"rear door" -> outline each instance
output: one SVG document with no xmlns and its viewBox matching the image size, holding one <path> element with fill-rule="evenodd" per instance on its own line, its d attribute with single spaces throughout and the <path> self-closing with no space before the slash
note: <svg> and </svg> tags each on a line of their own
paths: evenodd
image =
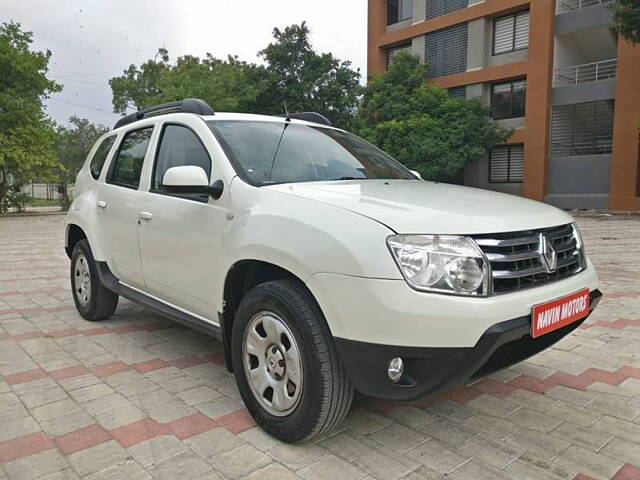
<svg viewBox="0 0 640 480">
<path fill-rule="evenodd" d="M 176 166 L 194 165 L 203 168 L 209 178 L 210 184 L 221 177 L 213 155 L 205 143 L 215 141 L 211 133 L 202 120 L 194 116 L 179 123 L 173 122 L 164 123 L 160 132 L 147 192 L 142 193 L 139 209 L 145 217 L 139 226 L 140 248 L 146 291 L 176 306 L 217 323 L 215 301 L 218 297 L 215 291 L 218 278 L 222 273 L 222 241 L 226 220 L 228 193 L 226 187 L 221 198 L 215 200 L 206 195 L 184 195 L 167 193 L 162 187 L 162 180 L 167 169 Z"/>
<path fill-rule="evenodd" d="M 140 193 L 139 188 L 141 175 L 154 127 L 152 125 L 135 129 L 125 133 L 109 166 L 106 177 L 105 183 L 100 184 L 97 197 L 98 222 L 102 244 L 108 265 L 116 277 L 125 283 L 142 289 L 144 284 L 138 246 L 138 230 Z"/>
</svg>

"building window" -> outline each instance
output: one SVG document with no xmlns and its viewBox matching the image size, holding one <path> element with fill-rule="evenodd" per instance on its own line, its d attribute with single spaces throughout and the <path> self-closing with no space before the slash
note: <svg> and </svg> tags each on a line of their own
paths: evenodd
<svg viewBox="0 0 640 480">
<path fill-rule="evenodd" d="M 467 61 L 468 23 L 463 23 L 448 28 L 426 34 L 425 37 L 425 60 L 427 64 L 427 79 L 464 72 L 467 70 Z"/>
<path fill-rule="evenodd" d="M 389 25 L 408 20 L 412 18 L 413 4 L 413 0 L 387 0 L 387 24 Z"/>
<path fill-rule="evenodd" d="M 468 6 L 469 0 L 426 0 L 426 18 L 427 20 L 441 16 L 466 7 Z"/>
<path fill-rule="evenodd" d="M 493 55 L 501 54 L 528 48 L 529 40 L 529 11 L 524 11 L 494 19 L 493 51 Z"/>
<path fill-rule="evenodd" d="M 393 61 L 394 58 L 399 52 L 404 51 L 410 51 L 413 44 L 409 43 L 387 49 L 386 53 L 387 57 L 387 68 L 390 66 Z"/>
<path fill-rule="evenodd" d="M 466 99 L 466 86 L 459 86 L 455 87 L 451 87 L 447 89 L 448 95 L 452 97 L 461 98 Z"/>
<path fill-rule="evenodd" d="M 614 112 L 615 106 L 614 100 L 606 100 L 553 107 L 551 126 L 551 154 L 556 157 L 590 155 L 611 154 L 612 150 Z"/>
<path fill-rule="evenodd" d="M 491 85 L 491 107 L 492 117 L 497 120 L 522 117 L 525 117 L 526 90 L 526 79 Z"/>
<path fill-rule="evenodd" d="M 489 183 L 521 183 L 523 178 L 524 146 L 520 143 L 519 145 L 499 146 L 492 149 L 490 154 L 489 165 Z"/>
</svg>

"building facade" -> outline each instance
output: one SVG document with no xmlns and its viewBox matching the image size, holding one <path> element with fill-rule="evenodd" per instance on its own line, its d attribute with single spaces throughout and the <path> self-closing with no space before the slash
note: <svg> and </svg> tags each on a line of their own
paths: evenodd
<svg viewBox="0 0 640 480">
<path fill-rule="evenodd" d="M 448 89 L 451 95 L 481 99 L 497 122 L 515 130 L 505 145 L 496 145 L 486 159 L 468 165 L 464 173 L 465 184 L 521 195 L 566 208 L 606 208 L 628 210 L 640 210 L 640 46 L 635 47 L 616 37 L 612 30 L 612 16 L 606 0 L 369 0 L 368 25 L 368 74 L 383 72 L 400 49 L 408 49 L 429 64 L 427 79 Z"/>
</svg>

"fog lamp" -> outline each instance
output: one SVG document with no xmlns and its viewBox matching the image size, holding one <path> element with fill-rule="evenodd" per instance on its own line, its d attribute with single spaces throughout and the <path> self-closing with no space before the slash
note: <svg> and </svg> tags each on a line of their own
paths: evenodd
<svg viewBox="0 0 640 480">
<path fill-rule="evenodd" d="M 391 381 L 395 383 L 395 382 L 399 381 L 403 373 L 404 367 L 404 363 L 401 357 L 398 357 L 391 359 L 388 365 L 388 375 Z"/>
</svg>

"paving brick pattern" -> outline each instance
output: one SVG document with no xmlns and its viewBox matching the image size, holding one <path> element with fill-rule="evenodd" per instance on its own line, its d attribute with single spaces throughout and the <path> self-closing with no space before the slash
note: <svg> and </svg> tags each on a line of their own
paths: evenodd
<svg viewBox="0 0 640 480">
<path fill-rule="evenodd" d="M 221 344 L 196 332 L 171 323 L 137 305 L 122 300 L 113 318 L 99 323 L 86 322 L 75 312 L 68 282 L 69 262 L 63 250 L 63 217 L 0 218 L 0 479 L 212 479 L 235 478 L 266 479 L 485 479 L 640 479 L 640 217 L 579 217 L 591 259 L 597 264 L 606 296 L 595 314 L 579 329 L 547 351 L 519 365 L 439 397 L 407 405 L 364 398 L 357 401 L 342 426 L 314 443 L 294 446 L 279 443 L 260 430 L 244 408 L 231 375 L 224 369 Z"/>
</svg>

